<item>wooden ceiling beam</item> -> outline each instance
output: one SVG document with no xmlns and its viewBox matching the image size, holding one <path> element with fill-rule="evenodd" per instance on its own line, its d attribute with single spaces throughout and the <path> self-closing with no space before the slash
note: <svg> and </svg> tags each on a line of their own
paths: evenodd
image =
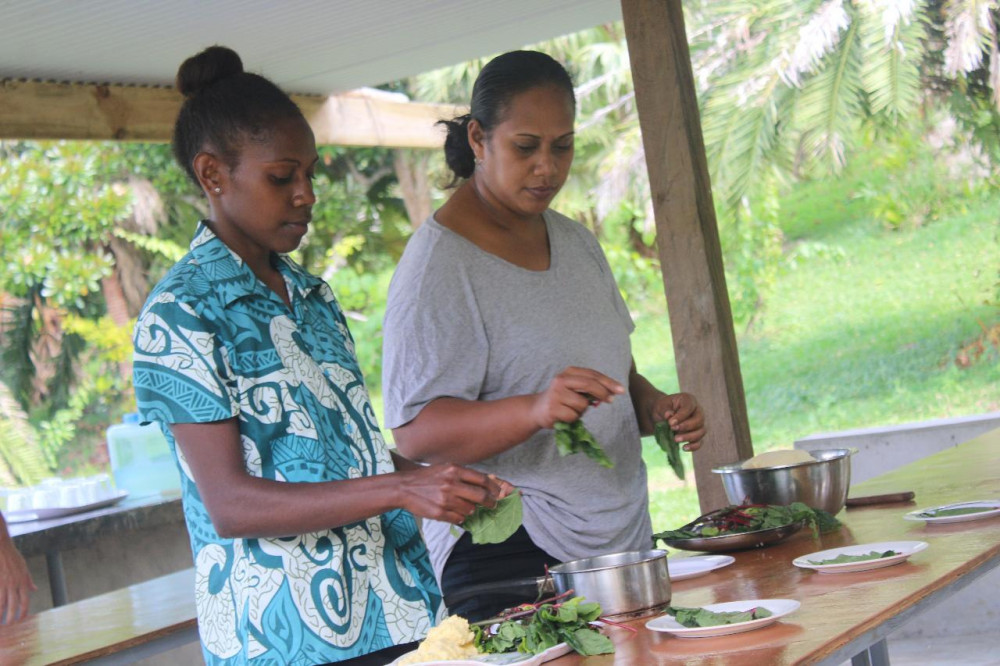
<svg viewBox="0 0 1000 666">
<path fill-rule="evenodd" d="M 173 88 L 139 87 L 4 80 L 0 84 L 0 139 L 50 139 L 166 142 L 170 140 L 181 98 Z M 444 133 L 435 123 L 464 112 L 460 107 L 402 101 L 354 92 L 329 97 L 292 95 L 313 127 L 318 144 L 326 145 L 377 146 L 401 148 L 439 148 L 443 145 Z"/>
</svg>

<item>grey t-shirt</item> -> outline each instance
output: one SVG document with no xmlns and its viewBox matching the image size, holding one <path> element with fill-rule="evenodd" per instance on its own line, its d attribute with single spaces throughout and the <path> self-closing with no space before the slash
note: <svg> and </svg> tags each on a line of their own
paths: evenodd
<svg viewBox="0 0 1000 666">
<path fill-rule="evenodd" d="M 383 385 L 386 427 L 393 428 L 409 423 L 432 400 L 445 397 L 487 401 L 546 390 L 554 376 L 570 365 L 596 369 L 627 386 L 631 361 L 630 332 L 635 328 L 598 242 L 584 226 L 550 210 L 545 216 L 551 250 L 550 267 L 545 271 L 529 271 L 491 254 L 430 218 L 412 236 L 392 279 L 384 322 Z M 560 457 L 551 430 L 541 430 L 526 441 L 472 467 L 495 474 L 522 490 L 525 527 L 535 544 L 563 561 L 606 553 L 651 547 L 646 470 L 641 458 L 640 434 L 630 398 L 627 394 L 585 412 L 582 420 L 615 463 L 612 469 L 601 467 L 582 454 Z M 439 576 L 457 538 L 450 524 L 424 520 L 424 532 L 436 572 Z"/>
</svg>

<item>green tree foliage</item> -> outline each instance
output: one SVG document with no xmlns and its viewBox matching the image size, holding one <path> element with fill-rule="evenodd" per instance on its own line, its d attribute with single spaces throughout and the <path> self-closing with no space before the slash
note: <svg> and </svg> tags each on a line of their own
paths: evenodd
<svg viewBox="0 0 1000 666">
<path fill-rule="evenodd" d="M 114 221 L 128 212 L 128 198 L 106 178 L 105 154 L 97 144 L 17 143 L 0 146 L 0 262 L 7 268 L 0 277 L 0 292 L 3 296 L 3 379 L 11 390 L 0 418 L 0 428 L 17 435 L 0 453 L 16 479 L 29 484 L 55 469 L 58 449 L 74 435 L 71 431 L 41 439 L 37 430 L 24 422 L 21 409 L 38 410 L 40 420 L 67 418 L 59 413 L 69 400 L 85 343 L 79 335 L 65 330 L 62 324 L 67 316 L 92 317 L 102 309 L 101 280 L 113 273 L 114 261 L 108 248 Z"/>
</svg>

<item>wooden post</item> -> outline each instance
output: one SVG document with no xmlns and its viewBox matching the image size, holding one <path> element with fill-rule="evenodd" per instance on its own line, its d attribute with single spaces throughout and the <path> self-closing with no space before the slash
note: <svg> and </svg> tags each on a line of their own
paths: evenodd
<svg viewBox="0 0 1000 666">
<path fill-rule="evenodd" d="M 694 394 L 705 410 L 708 433 L 701 449 L 694 455 L 696 483 L 703 512 L 728 504 L 721 482 L 710 470 L 715 465 L 733 462 L 753 455 L 736 342 L 726 284 L 691 65 L 680 0 L 621 0 L 656 224 L 658 246 L 681 390 Z"/>
</svg>

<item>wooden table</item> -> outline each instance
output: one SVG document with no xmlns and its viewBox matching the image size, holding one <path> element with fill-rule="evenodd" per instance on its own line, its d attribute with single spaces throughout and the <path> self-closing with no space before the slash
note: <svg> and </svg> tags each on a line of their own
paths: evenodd
<svg viewBox="0 0 1000 666">
<path fill-rule="evenodd" d="M 856 664 L 877 663 L 886 656 L 884 638 L 913 616 L 968 585 L 1000 563 L 1000 517 L 933 526 L 901 519 L 910 510 L 952 502 L 1000 498 L 1000 429 L 853 487 L 850 495 L 857 496 L 911 490 L 917 494 L 915 502 L 847 509 L 838 515 L 845 527 L 816 541 L 806 529 L 782 544 L 757 550 L 734 553 L 735 564 L 702 577 L 674 583 L 672 604 L 690 606 L 747 599 L 786 598 L 800 600 L 802 608 L 767 628 L 720 638 L 680 639 L 644 628 L 647 619 L 630 622 L 636 633 L 611 627 L 607 631 L 616 644 L 616 654 L 584 658 L 574 654 L 548 662 L 546 666 L 650 666 L 666 664 L 754 666 L 816 663 L 831 666 L 853 659 Z M 861 573 L 822 574 L 792 566 L 793 559 L 819 550 L 853 544 L 897 540 L 921 540 L 930 546 L 901 565 Z"/>
</svg>

